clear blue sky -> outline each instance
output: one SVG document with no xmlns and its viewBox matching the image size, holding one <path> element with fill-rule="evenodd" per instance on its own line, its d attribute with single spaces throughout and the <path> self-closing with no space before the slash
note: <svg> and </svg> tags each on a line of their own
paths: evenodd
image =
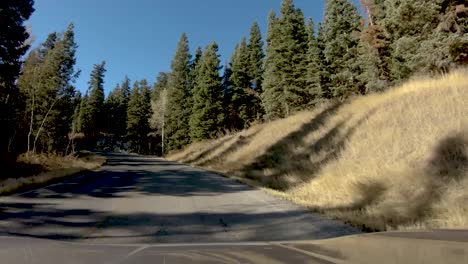
<svg viewBox="0 0 468 264">
<path fill-rule="evenodd" d="M 34 47 L 45 40 L 49 32 L 64 31 L 71 21 L 75 24 L 76 41 L 79 46 L 77 54 L 77 66 L 82 72 L 75 86 L 82 91 L 87 90 L 87 83 L 92 65 L 107 60 L 107 71 L 105 81 L 106 94 L 127 75 L 133 81 L 145 78 L 153 84 L 158 72 L 170 70 L 170 63 L 175 52 L 176 46 L 182 32 L 187 32 L 192 54 L 197 46 L 204 46 L 214 40 L 218 43 L 222 66 L 228 60 L 235 44 L 244 35 L 248 36 L 250 27 L 253 21 L 259 22 L 263 36 L 266 29 L 268 12 L 273 9 L 278 12 L 282 0 L 35 0 L 35 11 L 30 20 L 35 38 Z M 324 0 L 295 0 L 295 5 L 303 10 L 306 17 L 312 17 L 315 22 L 321 21 L 323 16 Z"/>
</svg>

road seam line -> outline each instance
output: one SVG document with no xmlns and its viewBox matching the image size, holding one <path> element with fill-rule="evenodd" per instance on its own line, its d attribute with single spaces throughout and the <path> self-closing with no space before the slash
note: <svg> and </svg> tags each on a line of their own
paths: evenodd
<svg viewBox="0 0 468 264">
<path fill-rule="evenodd" d="M 270 242 L 270 244 L 276 246 L 280 247 L 305 254 L 313 257 L 333 263 L 338 264 L 342 264 L 347 263 L 343 260 L 327 256 L 312 252 L 300 249 L 282 244 L 278 243 Z"/>
</svg>

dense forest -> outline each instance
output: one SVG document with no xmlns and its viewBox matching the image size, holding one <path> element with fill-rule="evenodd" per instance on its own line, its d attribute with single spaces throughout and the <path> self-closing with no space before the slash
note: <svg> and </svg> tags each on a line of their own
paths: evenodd
<svg viewBox="0 0 468 264">
<path fill-rule="evenodd" d="M 362 12 L 348 0 L 326 0 L 324 20 L 320 22 L 305 18 L 302 10 L 296 7 L 292 0 L 283 0 L 279 15 L 272 11 L 268 17 L 268 29 L 264 37 L 257 23 L 253 22 L 249 36 L 240 37 L 226 66 L 221 66 L 216 41 L 203 48 L 199 46 L 193 54 L 189 49 L 188 36 L 183 32 L 171 64 L 171 72 L 160 72 L 154 85 L 146 80 L 130 80 L 126 76 L 105 98 L 104 85 L 106 62 L 98 62 L 90 73 L 88 90 L 82 95 L 74 85 L 74 81 L 81 72 L 75 68 L 77 44 L 74 37 L 74 25 L 70 23 L 64 32 L 53 32 L 36 48 L 30 50 L 29 32 L 24 25 L 34 11 L 34 0 L 5 0 L 0 3 L 0 120 L 3 127 L 0 131 L 0 151 L 3 161 L 23 152 L 44 152 L 67 155 L 81 149 L 122 150 L 145 154 L 160 154 L 184 147 L 192 142 L 216 137 L 229 132 L 245 129 L 255 123 L 286 117 L 298 111 L 311 108 L 328 100 L 344 100 L 351 96 L 380 92 L 414 76 L 443 74 L 468 63 L 468 6 L 464 0 L 361 0 Z"/>
</svg>

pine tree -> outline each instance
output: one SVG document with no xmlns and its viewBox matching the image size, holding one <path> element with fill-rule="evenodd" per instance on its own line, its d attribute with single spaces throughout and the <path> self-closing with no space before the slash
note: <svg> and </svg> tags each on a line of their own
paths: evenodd
<svg viewBox="0 0 468 264">
<path fill-rule="evenodd" d="M 148 137 L 150 130 L 150 126 L 149 122 L 151 113 L 151 90 L 146 80 L 143 80 L 139 82 L 135 82 L 130 94 L 128 106 L 127 135 L 130 151 L 142 154 L 148 154 L 149 147 Z"/>
<path fill-rule="evenodd" d="M 140 117 L 141 99 L 139 83 L 135 82 L 130 92 L 128 107 L 127 117 L 127 138 L 129 145 L 129 150 L 133 152 L 139 153 L 141 149 L 140 148 L 140 132 L 139 134 Z"/>
<path fill-rule="evenodd" d="M 110 92 L 108 96 L 105 100 L 105 107 L 106 117 L 105 119 L 107 128 L 106 132 L 113 135 L 119 139 L 123 138 L 126 134 L 127 111 L 128 105 L 130 86 L 130 81 L 126 75 L 124 80 L 121 84 L 117 84 L 115 88 Z"/>
<path fill-rule="evenodd" d="M 266 115 L 265 116 L 266 119 L 272 119 L 285 116 L 282 105 L 284 98 L 283 88 L 278 85 L 281 79 L 281 72 L 278 65 L 279 55 L 278 49 L 279 43 L 279 20 L 276 16 L 275 12 L 271 11 L 269 14 L 268 23 L 268 29 L 266 43 L 266 54 L 264 62 L 263 86 L 263 90 L 261 95 L 262 105 Z"/>
<path fill-rule="evenodd" d="M 362 35 L 361 50 L 361 63 L 364 67 L 362 79 L 367 82 L 367 90 L 383 90 L 383 88 L 402 81 L 415 74 L 435 74 L 446 73 L 460 64 L 457 60 L 457 55 L 452 52 L 452 48 L 464 42 L 468 43 L 468 37 L 466 37 L 467 27 L 464 23 L 468 9 L 462 0 L 454 1 L 448 0 L 428 2 L 423 0 L 412 1 L 408 0 L 363 0 L 363 6 L 369 18 L 369 22 Z"/>
<path fill-rule="evenodd" d="M 104 113 L 102 110 L 104 109 L 104 84 L 105 64 L 105 60 L 99 64 L 94 65 L 90 75 L 89 88 L 89 97 L 87 101 L 86 111 L 88 120 L 87 122 L 87 126 L 82 129 L 86 137 L 88 137 L 92 142 L 96 141 L 101 131 L 105 128 Z"/>
<path fill-rule="evenodd" d="M 123 138 L 126 134 L 127 111 L 128 106 L 130 91 L 130 81 L 129 79 L 126 75 L 120 86 L 120 89 L 117 95 L 117 104 L 115 124 L 115 133 L 118 137 Z"/>
<path fill-rule="evenodd" d="M 262 97 L 267 119 L 287 116 L 293 112 L 307 107 L 313 98 L 310 94 L 307 86 L 308 38 L 307 32 L 302 11 L 294 6 L 292 0 L 284 0 L 281 9 L 281 16 L 277 19 L 273 12 L 270 14 L 267 41 L 267 53 L 265 61 L 264 90 Z"/>
<path fill-rule="evenodd" d="M 80 115 L 82 103 L 83 99 L 80 91 L 76 91 L 74 99 L 73 97 L 73 112 L 72 121 L 71 132 L 69 138 L 69 143 L 65 152 L 65 154 L 71 153 L 75 153 L 76 149 L 76 141 L 75 141 L 78 137 L 79 133 L 79 129 Z"/>
<path fill-rule="evenodd" d="M 88 105 L 89 97 L 88 92 L 87 90 L 85 94 L 82 98 L 80 104 L 78 119 L 77 124 L 77 132 L 80 133 L 84 133 L 84 131 L 91 126 L 90 123 L 91 118 L 90 117 L 89 109 Z"/>
<path fill-rule="evenodd" d="M 149 135 L 151 131 L 150 122 L 152 110 L 151 112 L 151 92 L 152 94 L 151 88 L 147 81 L 144 79 L 140 81 L 140 101 L 141 99 L 140 108 L 140 118 L 139 131 L 141 143 L 141 149 L 140 154 L 149 154 L 150 149 L 149 148 Z"/>
<path fill-rule="evenodd" d="M 312 98 L 307 88 L 307 64 L 308 36 L 304 21 L 304 17 L 301 10 L 294 7 L 292 0 L 284 0 L 282 4 L 279 31 L 280 43 L 279 47 L 280 53 L 279 67 L 282 72 L 282 82 L 280 83 L 284 88 L 284 96 L 285 100 L 283 103 L 284 113 L 287 115 L 294 111 L 302 109 L 309 104 Z"/>
<path fill-rule="evenodd" d="M 194 141 L 211 138 L 213 138 L 222 130 L 225 117 L 223 106 L 223 89 L 220 74 L 219 76 L 220 63 L 219 58 L 217 53 L 218 49 L 218 45 L 214 42 L 205 48 L 203 55 L 200 60 L 197 72 L 197 76 L 193 94 L 193 105 L 192 114 L 190 120 L 191 136 Z"/>
<path fill-rule="evenodd" d="M 118 96 L 120 88 L 120 84 L 117 84 L 114 88 L 105 99 L 104 104 L 104 119 L 106 123 L 105 126 L 104 130 L 106 133 L 111 135 L 115 135 L 117 122 L 115 122 L 115 119 L 117 115 L 118 100 Z"/>
<path fill-rule="evenodd" d="M 198 46 L 195 52 L 194 58 L 193 59 L 190 63 L 190 75 L 189 73 L 190 79 L 189 85 L 190 93 L 190 100 L 191 100 L 193 87 L 194 87 L 197 73 L 197 67 L 200 61 L 203 51 L 201 47 L 199 46 Z M 190 101 L 190 106 L 192 102 Z"/>
<path fill-rule="evenodd" d="M 83 97 L 80 91 L 77 91 L 73 100 L 74 110 L 72 121 L 72 130 L 71 128 L 72 133 L 72 137 L 75 137 L 78 132 L 79 134 L 80 126 L 80 117 L 81 109 L 83 101 Z"/>
<path fill-rule="evenodd" d="M 190 57 L 188 42 L 186 34 L 183 33 L 179 42 L 176 53 L 171 64 L 171 71 L 169 80 L 168 101 L 167 123 L 166 126 L 168 150 L 178 149 L 190 143 L 189 121 L 191 108 L 190 103 L 191 92 L 190 81 L 191 77 L 190 72 L 191 71 L 190 64 Z"/>
<path fill-rule="evenodd" d="M 254 107 L 254 98 L 253 91 L 251 88 L 251 80 L 250 76 L 251 72 L 249 71 L 250 61 L 249 53 L 247 47 L 246 39 L 242 38 L 240 45 L 237 45 L 231 59 L 231 72 L 230 81 L 231 87 L 230 101 L 232 105 L 233 115 L 231 121 L 235 129 L 243 129 L 249 126 L 249 125 L 255 118 L 255 113 L 252 111 Z"/>
<path fill-rule="evenodd" d="M 251 84 L 251 88 L 253 93 L 254 98 L 252 110 L 254 115 L 255 119 L 260 119 L 264 113 L 262 108 L 260 95 L 262 94 L 263 68 L 263 60 L 265 56 L 263 50 L 263 43 L 260 29 L 258 23 L 254 22 L 251 27 L 250 32 L 249 41 L 247 47 L 247 53 L 249 57 L 249 71 L 248 69 Z"/>
<path fill-rule="evenodd" d="M 315 34 L 315 30 L 313 20 L 309 18 L 307 26 L 308 34 L 308 55 L 307 59 L 308 63 L 307 72 L 307 84 L 309 92 L 315 102 L 323 99 L 324 95 L 321 81 L 322 75 L 322 51 L 320 50 L 319 43 Z"/>
<path fill-rule="evenodd" d="M 27 43 L 29 36 L 24 23 L 31 15 L 34 11 L 33 5 L 35 1 L 29 0 L 7 0 L 0 2 L 0 61 L 0 121 L 3 127 L 0 131 L 0 162 L 5 159 L 9 152 L 13 151 L 11 144 L 17 119 L 18 97 L 17 90 L 15 84 L 19 74 L 22 63 L 22 57 L 29 48 L 29 43 Z"/>
<path fill-rule="evenodd" d="M 358 32 L 360 32 L 361 18 L 356 7 L 351 4 L 348 0 L 327 0 L 324 21 L 324 35 L 325 47 L 324 52 L 325 58 L 328 64 L 328 68 L 330 76 L 330 84 L 333 96 L 342 98 L 354 93 L 359 93 L 361 89 L 361 84 L 359 80 L 360 71 L 358 57 L 359 59 L 359 52 L 358 48 L 359 40 Z"/>
<path fill-rule="evenodd" d="M 321 88 L 322 98 L 326 99 L 330 99 L 333 98 L 333 94 L 331 88 L 330 73 L 329 64 L 325 58 L 325 54 L 324 53 L 326 45 L 325 38 L 325 31 L 324 27 L 322 23 L 318 23 L 317 30 L 317 38 L 316 38 L 319 51 L 321 67 L 320 80 L 320 84 Z"/>
</svg>

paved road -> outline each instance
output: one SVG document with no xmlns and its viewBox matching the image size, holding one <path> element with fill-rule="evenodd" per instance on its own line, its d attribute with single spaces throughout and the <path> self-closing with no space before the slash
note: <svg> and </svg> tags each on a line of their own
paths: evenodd
<svg viewBox="0 0 468 264">
<path fill-rule="evenodd" d="M 359 233 L 358 231 L 337 221 L 327 220 L 289 203 L 237 182 L 196 168 L 160 159 L 133 155 L 112 154 L 108 156 L 108 163 L 97 171 L 57 184 L 18 195 L 0 198 L 0 235 L 80 241 L 111 244 L 136 243 L 178 243 L 272 241 L 319 239 Z"/>
</svg>

